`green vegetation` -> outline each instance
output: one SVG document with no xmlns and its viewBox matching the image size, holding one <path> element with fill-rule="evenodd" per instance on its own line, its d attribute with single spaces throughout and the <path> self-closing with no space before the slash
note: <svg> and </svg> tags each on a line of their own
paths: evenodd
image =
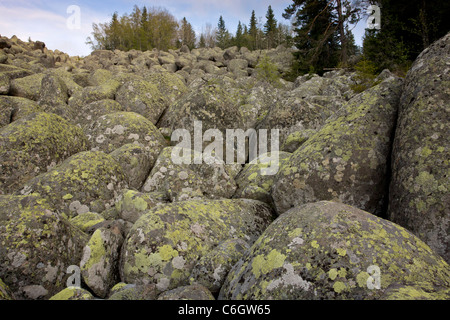
<svg viewBox="0 0 450 320">
<path fill-rule="evenodd" d="M 221 15 L 215 29 L 208 22 L 198 37 L 192 26 L 185 17 L 179 22 L 168 10 L 161 8 L 155 8 L 139 7 L 135 5 L 131 14 L 125 14 L 120 17 L 116 11 L 112 16 L 111 21 L 97 24 L 94 22 L 92 36 L 87 38 L 86 43 L 90 45 L 93 50 L 113 50 L 117 49 L 122 51 L 137 50 L 143 51 L 155 49 L 166 51 L 186 45 L 190 49 L 197 47 L 219 47 L 223 49 L 231 46 L 246 47 L 251 50 L 272 49 L 282 44 L 288 47 L 292 46 L 291 27 L 277 22 L 274 13 L 270 5 L 266 16 L 267 22 L 262 26 L 258 21 L 253 10 L 248 27 L 239 21 L 235 35 L 230 33 L 222 16 Z"/>
<path fill-rule="evenodd" d="M 379 81 L 375 81 L 377 74 L 378 69 L 375 63 L 365 58 L 364 57 L 361 61 L 356 64 L 354 68 L 357 73 L 356 77 L 359 83 L 351 86 L 351 89 L 357 93 L 360 93 L 371 87 L 372 87 L 380 83 Z"/>
<path fill-rule="evenodd" d="M 271 60 L 268 56 L 263 56 L 256 67 L 257 73 L 258 78 L 268 82 L 269 83 L 273 84 L 277 84 L 278 83 L 280 79 L 280 75 L 278 71 L 278 67 Z"/>
</svg>

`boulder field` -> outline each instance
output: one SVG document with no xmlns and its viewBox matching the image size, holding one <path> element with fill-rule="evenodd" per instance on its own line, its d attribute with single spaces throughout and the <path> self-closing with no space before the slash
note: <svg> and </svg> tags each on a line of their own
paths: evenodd
<svg viewBox="0 0 450 320">
<path fill-rule="evenodd" d="M 161 51 L 95 51 L 86 58 L 75 57 L 12 37 L 1 37 L 0 62 L 0 300 L 220 300 L 398 300 L 409 299 L 450 300 L 450 135 L 450 65 L 450 33 L 423 51 L 404 79 L 385 70 L 367 90 L 355 92 L 361 79 L 354 71 L 339 69 L 321 75 L 301 75 L 293 81 L 263 77 L 258 62 L 267 56 L 281 76 L 288 74 L 292 63 L 292 50 L 281 46 L 273 50 L 250 51 L 245 48 L 210 48 Z"/>
</svg>

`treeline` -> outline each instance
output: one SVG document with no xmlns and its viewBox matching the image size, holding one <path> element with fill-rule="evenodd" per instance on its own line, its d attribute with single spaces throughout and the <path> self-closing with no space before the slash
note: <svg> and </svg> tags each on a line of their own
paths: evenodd
<svg viewBox="0 0 450 320">
<path fill-rule="evenodd" d="M 231 46 L 244 47 L 253 50 L 271 49 L 281 45 L 288 47 L 293 45 L 293 31 L 291 26 L 277 21 L 272 7 L 269 5 L 265 18 L 264 24 L 261 19 L 257 19 L 253 9 L 248 25 L 239 21 L 236 30 L 236 34 L 231 34 L 228 30 L 222 16 L 220 16 L 218 24 L 216 28 L 212 28 L 210 24 L 206 24 L 206 30 L 203 30 L 199 39 L 198 47 L 212 47 L 217 46 L 223 49 Z"/>
<path fill-rule="evenodd" d="M 135 5 L 132 13 L 119 16 L 116 11 L 112 16 L 111 21 L 105 23 L 93 24 L 92 37 L 87 37 L 87 42 L 93 50 L 103 49 L 128 51 L 133 49 L 146 51 L 155 48 L 161 50 L 175 49 L 185 45 L 191 49 L 197 47 L 219 47 L 223 49 L 231 46 L 246 47 L 252 50 L 274 48 L 279 45 L 292 46 L 293 42 L 291 26 L 277 22 L 271 6 L 269 6 L 264 24 L 256 18 L 254 10 L 252 13 L 248 25 L 239 21 L 235 34 L 230 33 L 221 15 L 216 28 L 207 23 L 198 37 L 190 23 L 184 17 L 180 22 L 164 8 L 155 8 L 139 7 Z"/>
<path fill-rule="evenodd" d="M 100 49 L 127 51 L 133 49 L 146 51 L 155 48 L 162 50 L 175 49 L 185 45 L 192 49 L 196 47 L 217 47 L 225 48 L 233 46 L 244 47 L 253 50 L 274 48 L 282 44 L 288 47 L 294 46 L 298 49 L 291 76 L 293 79 L 299 75 L 312 72 L 320 74 L 332 68 L 354 67 L 357 61 L 361 61 L 359 66 L 372 74 L 387 69 L 404 74 L 421 51 L 450 31 L 450 20 L 447 16 L 450 11 L 450 2 L 439 0 L 293 0 L 283 13 L 284 18 L 290 20 L 288 25 L 277 21 L 270 5 L 264 18 L 257 18 L 253 10 L 248 22 L 239 22 L 235 33 L 230 33 L 222 16 L 215 27 L 207 23 L 198 36 L 186 18 L 179 21 L 165 9 L 134 6 L 132 13 L 120 16 L 114 12 L 111 21 L 93 25 L 93 34 L 87 40 L 93 50 Z M 381 30 L 366 30 L 362 48 L 357 47 L 351 29 L 359 22 L 368 18 L 367 8 L 373 3 L 381 8 Z"/>
<path fill-rule="evenodd" d="M 378 72 L 386 68 L 406 72 L 413 62 L 421 52 L 434 42 L 447 34 L 450 30 L 450 1 L 434 0 L 380 0 L 373 2 L 381 7 L 381 30 L 367 30 L 363 42 L 363 57 L 372 64 Z"/>
<path fill-rule="evenodd" d="M 439 0 L 293 0 L 292 4 L 284 11 L 283 18 L 292 19 L 295 34 L 294 43 L 299 50 L 296 54 L 296 63 L 293 71 L 295 75 L 311 72 L 321 73 L 330 68 L 347 67 L 359 59 L 352 59 L 357 55 L 361 62 L 359 66 L 368 70 L 373 73 L 381 72 L 385 68 L 404 75 L 411 64 L 424 49 L 450 31 L 450 20 L 447 16 L 450 12 L 450 2 Z M 357 23 L 368 19 L 371 13 L 367 13 L 369 5 L 378 5 L 381 9 L 381 29 L 367 30 L 364 37 L 362 51 L 356 46 L 351 29 Z"/>
</svg>

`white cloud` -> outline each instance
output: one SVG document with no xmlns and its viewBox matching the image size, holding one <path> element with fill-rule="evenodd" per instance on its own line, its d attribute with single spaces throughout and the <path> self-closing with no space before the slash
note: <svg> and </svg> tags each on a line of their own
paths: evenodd
<svg viewBox="0 0 450 320">
<path fill-rule="evenodd" d="M 107 20 L 108 16 L 102 16 L 90 11 L 86 8 L 81 8 L 81 28 L 72 30 L 67 27 L 67 20 L 70 16 L 65 9 L 60 12 L 56 13 L 52 11 L 38 8 L 34 6 L 26 6 L 22 1 L 16 4 L 7 6 L 0 4 L 0 12 L 2 12 L 2 18 L 0 22 L 0 27 L 2 31 L 2 35 L 10 37 L 15 35 L 25 42 L 29 37 L 34 41 L 39 40 L 45 42 L 47 47 L 53 50 L 57 49 L 72 55 L 86 55 L 90 54 L 90 48 L 85 43 L 87 37 L 92 33 L 92 22 L 103 22 Z"/>
</svg>

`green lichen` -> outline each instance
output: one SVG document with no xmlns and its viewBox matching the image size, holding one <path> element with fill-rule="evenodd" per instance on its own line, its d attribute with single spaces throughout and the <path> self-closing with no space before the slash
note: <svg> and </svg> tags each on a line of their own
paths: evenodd
<svg viewBox="0 0 450 320">
<path fill-rule="evenodd" d="M 256 278 L 258 278 L 262 275 L 264 275 L 270 272 L 274 269 L 282 267 L 285 260 L 286 256 L 274 249 L 266 257 L 262 256 L 256 256 L 252 263 L 252 270 Z"/>
<path fill-rule="evenodd" d="M 71 219 L 70 222 L 75 226 L 79 228 L 83 231 L 85 232 L 90 228 L 93 226 L 105 221 L 104 217 L 101 215 L 97 213 L 93 213 L 89 212 L 90 213 L 84 213 L 77 216 Z"/>
<path fill-rule="evenodd" d="M 102 233 L 100 229 L 99 229 L 97 230 L 96 230 L 87 244 L 87 247 L 91 248 L 90 249 L 90 254 L 86 262 L 82 268 L 83 270 L 87 270 L 100 261 L 105 257 L 106 253 L 105 247 L 103 242 Z"/>
<path fill-rule="evenodd" d="M 163 205 L 147 212 L 134 224 L 127 241 L 124 245 L 123 264 L 123 279 L 127 282 L 148 279 L 162 288 L 173 287 L 189 283 L 189 278 L 195 262 L 210 251 L 221 242 L 230 238 L 254 239 L 270 219 L 270 209 L 260 202 L 248 200 L 214 200 L 202 201 L 185 201 L 172 204 Z"/>
<path fill-rule="evenodd" d="M 94 298 L 90 292 L 81 288 L 75 287 L 68 287 L 50 298 L 50 300 L 61 300 L 65 301 L 72 300 L 93 300 Z"/>
<path fill-rule="evenodd" d="M 382 299 L 386 291 L 399 286 L 417 286 L 437 296 L 443 296 L 447 294 L 444 288 L 450 287 L 450 266 L 419 239 L 399 226 L 360 210 L 339 203 L 327 202 L 318 202 L 297 207 L 281 215 L 276 222 L 270 225 L 241 260 L 246 262 L 238 265 L 230 272 L 223 286 L 219 298 L 227 299 Z M 380 269 L 380 289 L 371 289 L 368 283 L 375 284 L 377 275 L 370 267 L 374 266 Z M 269 262 L 277 261 L 275 269 L 269 271 L 274 264 Z"/>
<path fill-rule="evenodd" d="M 54 114 L 46 113 L 35 113 L 14 122 L 7 126 L 0 129 L 0 162 L 2 166 L 2 174 L 0 177 L 0 188 L 6 193 L 11 193 L 15 191 L 28 180 L 38 175 L 39 173 L 46 172 L 51 164 L 55 165 L 74 154 L 86 150 L 88 143 L 81 129 L 72 125 L 62 118 Z"/>
</svg>

